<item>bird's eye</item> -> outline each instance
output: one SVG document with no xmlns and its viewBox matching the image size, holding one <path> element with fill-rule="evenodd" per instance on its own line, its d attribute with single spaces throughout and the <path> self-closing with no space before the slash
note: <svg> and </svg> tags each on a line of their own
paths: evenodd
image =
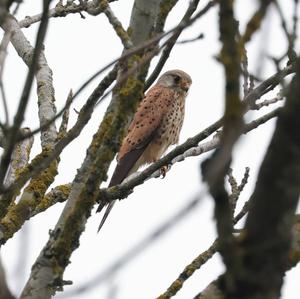
<svg viewBox="0 0 300 299">
<path fill-rule="evenodd" d="M 177 85 L 179 83 L 181 78 L 179 77 L 181 76 L 175 75 L 174 76 L 174 81 Z"/>
</svg>

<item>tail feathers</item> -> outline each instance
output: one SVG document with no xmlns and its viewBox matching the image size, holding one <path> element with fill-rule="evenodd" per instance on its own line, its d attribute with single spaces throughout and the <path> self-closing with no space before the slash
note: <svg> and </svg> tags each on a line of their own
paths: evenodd
<svg viewBox="0 0 300 299">
<path fill-rule="evenodd" d="M 104 207 L 105 207 L 107 203 L 103 201 L 100 201 L 98 208 L 97 207 L 96 213 L 100 213 Z"/>
<path fill-rule="evenodd" d="M 114 205 L 116 201 L 117 200 L 113 200 L 113 201 L 109 203 L 106 209 L 103 217 L 98 228 L 97 232 L 99 232 L 104 224 Z M 105 205 L 100 206 L 102 205 L 100 204 L 97 210 L 97 212 L 100 212 L 104 206 Z M 100 211 L 99 209 L 100 207 Z"/>
<path fill-rule="evenodd" d="M 151 139 L 152 138 L 148 138 L 146 141 L 137 148 L 132 150 L 124 155 L 118 162 L 118 163 L 115 169 L 110 182 L 108 188 L 119 184 L 133 171 L 136 170 L 135 165 L 138 160 L 141 156 L 145 148 L 149 143 Z M 109 214 L 115 203 L 115 199 L 114 201 L 110 202 L 107 207 L 103 217 L 99 226 L 98 231 L 98 233 L 104 224 Z M 107 203 L 100 202 L 96 212 L 100 212 L 104 207 Z"/>
</svg>

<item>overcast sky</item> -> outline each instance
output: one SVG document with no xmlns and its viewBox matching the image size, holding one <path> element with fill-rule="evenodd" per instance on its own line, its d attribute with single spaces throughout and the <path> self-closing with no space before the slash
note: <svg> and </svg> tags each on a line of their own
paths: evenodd
<svg viewBox="0 0 300 299">
<path fill-rule="evenodd" d="M 204 194 L 205 187 L 201 181 L 199 170 L 200 162 L 208 155 L 202 155 L 184 161 L 175 165 L 164 179 L 153 179 L 136 188 L 134 193 L 128 199 L 117 203 L 99 236 L 96 232 L 101 216 L 93 214 L 80 240 L 81 245 L 72 256 L 70 265 L 65 272 L 64 279 L 73 281 L 74 286 L 64 288 L 71 290 L 101 273 L 128 250 L 160 226 L 182 208 L 198 194 Z M 86 299 L 105 298 L 112 288 L 116 291 L 117 299 L 140 298 L 153 298 L 165 291 L 170 284 L 195 257 L 210 246 L 216 236 L 213 215 L 213 203 L 210 197 L 205 194 L 199 205 L 165 234 L 159 238 L 138 256 L 97 287 L 76 297 Z M 78 15 L 70 15 L 65 18 L 51 19 L 45 45 L 45 55 L 53 72 L 57 108 L 63 106 L 70 88 L 76 89 L 92 74 L 121 53 L 122 46 L 104 15 L 94 17 L 87 15 L 85 20 Z M 163 71 L 176 68 L 184 70 L 192 76 L 193 83 L 186 102 L 186 115 L 180 139 L 180 143 L 199 132 L 219 118 L 223 111 L 224 92 L 222 67 L 215 58 L 219 51 L 217 10 L 213 9 L 185 32 L 180 39 L 191 38 L 203 33 L 205 38 L 197 42 L 176 46 Z M 20 291 L 29 275 L 31 266 L 48 238 L 48 230 L 54 228 L 64 204 L 58 204 L 45 212 L 35 217 L 3 247 L 2 254 L 11 289 Z M 274 121 L 270 122 L 242 138 L 235 150 L 233 165 L 235 177 L 240 180 L 246 166 L 251 167 L 249 182 L 241 196 L 238 209 L 250 195 L 254 185 L 257 171 L 273 131 Z M 255 36 L 248 48 L 249 67 L 254 73 L 260 64 L 264 66 L 262 76 L 267 77 L 275 72 L 273 65 L 265 58 L 266 54 L 281 55 L 286 47 L 276 12 L 271 8 L 268 21 L 263 23 L 263 31 Z M 92 119 L 80 136 L 62 153 L 59 173 L 53 186 L 72 181 L 85 156 L 87 148 L 109 102 L 109 98 L 97 108 Z M 26 73 L 26 67 L 13 48 L 9 47 L 4 77 L 11 115 L 15 111 Z M 223 271 L 223 265 L 217 255 L 190 278 L 175 298 L 181 299 L 190 298 L 194 296 Z M 299 265 L 287 273 L 282 298 L 287 299 L 297 298 L 293 294 L 300 293 L 299 283 L 300 269 Z M 237 4 L 237 17 L 242 31 L 247 20 L 256 7 L 256 1 L 240 0 Z M 124 1 L 119 0 L 110 6 L 126 28 L 128 24 L 133 0 Z M 38 126 L 37 109 L 37 98 L 34 86 L 24 124 L 32 129 Z M 42 1 L 25 1 L 16 17 L 20 20 L 27 15 L 33 15 L 41 11 L 41 7 L 35 3 Z M 174 26 L 182 16 L 189 1 L 180 0 L 168 19 L 167 28 Z M 96 79 L 75 102 L 73 107 L 79 110 L 97 83 Z M 292 15 L 292 1 L 280 0 L 287 17 Z M 33 26 L 23 31 L 33 44 L 37 26 Z M 246 120 L 250 121 L 267 112 L 266 108 L 261 111 L 247 114 Z M 40 151 L 39 140 L 36 136 L 32 157 Z M 76 113 L 71 111 L 71 125 L 76 119 Z M 271 98 L 276 92 L 268 94 L 266 98 Z M 200 8 L 208 2 L 201 1 Z"/>
</svg>

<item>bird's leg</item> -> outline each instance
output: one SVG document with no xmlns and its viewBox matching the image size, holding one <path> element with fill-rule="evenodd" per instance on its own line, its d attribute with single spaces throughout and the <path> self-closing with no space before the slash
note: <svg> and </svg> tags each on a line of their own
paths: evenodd
<svg viewBox="0 0 300 299">
<path fill-rule="evenodd" d="M 171 167 L 171 165 L 169 164 L 167 165 L 165 165 L 160 168 L 160 175 L 162 179 L 164 179 L 166 175 L 167 171 L 169 171 Z"/>
</svg>

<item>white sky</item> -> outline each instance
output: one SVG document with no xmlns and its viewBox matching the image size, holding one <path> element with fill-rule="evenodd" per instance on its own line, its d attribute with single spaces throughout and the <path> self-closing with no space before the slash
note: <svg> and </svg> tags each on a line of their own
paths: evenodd
<svg viewBox="0 0 300 299">
<path fill-rule="evenodd" d="M 75 288 L 103 271 L 114 261 L 156 228 L 193 198 L 195 194 L 204 188 L 199 175 L 199 165 L 206 154 L 175 165 L 164 180 L 158 179 L 149 181 L 140 187 L 127 199 L 117 204 L 100 234 L 96 236 L 96 230 L 101 217 L 93 213 L 80 240 L 81 246 L 72 256 L 70 265 L 66 270 L 64 278 L 73 281 L 74 286 L 66 287 L 66 291 Z M 105 298 L 112 286 L 117 286 L 116 298 L 153 298 L 165 291 L 170 284 L 195 257 L 210 246 L 216 235 L 213 217 L 213 204 L 209 196 L 205 197 L 195 210 L 150 246 L 137 257 L 104 283 L 77 297 L 86 299 Z M 104 15 L 94 17 L 86 15 L 86 19 L 81 19 L 79 15 L 70 15 L 65 18 L 51 19 L 48 33 L 45 44 L 45 55 L 53 71 L 57 108 L 62 107 L 70 88 L 76 89 L 92 74 L 121 53 L 122 46 Z M 195 36 L 202 32 L 206 37 L 198 42 L 176 46 L 163 71 L 175 68 L 183 69 L 193 77 L 193 84 L 186 102 L 186 116 L 180 140 L 182 142 L 194 135 L 219 118 L 223 110 L 223 71 L 221 65 L 214 58 L 219 52 L 217 10 L 213 9 L 182 35 L 181 39 Z M 64 205 L 59 204 L 42 214 L 35 217 L 24 226 L 26 233 L 18 232 L 12 240 L 8 241 L 2 251 L 3 261 L 7 270 L 9 283 L 13 291 L 20 291 L 29 275 L 31 266 L 48 238 L 48 231 L 53 228 Z M 254 185 L 257 171 L 273 130 L 274 122 L 270 122 L 242 138 L 236 150 L 233 167 L 235 176 L 240 180 L 246 165 L 251 168 L 249 182 L 241 196 L 239 207 L 250 195 Z M 53 186 L 72 181 L 85 156 L 85 151 L 100 122 L 109 100 L 108 98 L 96 111 L 92 119 L 79 138 L 74 141 L 62 154 L 58 175 Z M 261 46 L 267 54 L 280 55 L 284 52 L 286 45 L 280 27 L 276 12 L 272 8 L 271 29 L 267 36 L 256 35 L 248 50 L 249 65 L 252 71 L 263 61 L 258 61 L 257 51 Z M 13 50 L 10 46 L 4 76 L 11 115 L 15 111 L 26 74 L 26 67 Z M 176 298 L 190 298 L 194 296 L 223 271 L 223 267 L 217 255 L 188 280 Z M 299 265 L 287 273 L 282 298 L 295 299 L 300 292 L 298 281 L 300 270 Z M 240 0 L 237 4 L 237 16 L 243 29 L 246 22 L 256 7 L 256 1 Z M 116 15 L 127 28 L 133 1 L 119 1 L 111 5 Z M 35 88 L 33 90 L 24 125 L 34 129 L 38 124 Z M 171 14 L 166 27 L 170 28 L 178 22 L 187 7 L 188 1 L 181 0 Z M 41 12 L 41 7 L 32 3 L 41 1 L 25 1 L 17 17 L 20 20 L 27 15 L 31 15 Z M 98 82 L 96 79 L 75 102 L 73 107 L 79 109 Z M 37 25 L 23 30 L 29 40 L 33 43 Z M 292 1 L 280 1 L 287 16 L 292 14 Z M 265 60 L 264 76 L 271 75 L 275 71 L 271 63 Z M 262 111 L 249 113 L 245 119 L 249 121 L 268 111 L 265 107 Z M 32 156 L 39 152 L 40 148 L 37 136 Z M 71 111 L 71 126 L 76 118 L 76 113 Z M 27 257 L 23 241 L 27 236 Z M 200 9 L 208 2 L 201 1 Z"/>
</svg>

